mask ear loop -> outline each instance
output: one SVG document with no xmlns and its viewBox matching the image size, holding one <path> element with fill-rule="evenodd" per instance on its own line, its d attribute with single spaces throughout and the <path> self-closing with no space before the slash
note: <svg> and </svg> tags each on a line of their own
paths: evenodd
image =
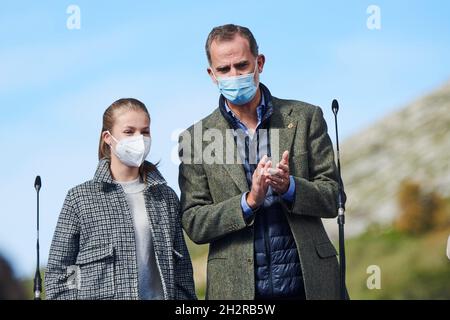
<svg viewBox="0 0 450 320">
<path fill-rule="evenodd" d="M 255 75 L 257 70 L 259 75 L 258 60 L 258 59 L 259 55 L 256 57 L 255 64 L 255 65 L 254 73 Z"/>
<path fill-rule="evenodd" d="M 217 84 L 219 83 L 219 82 L 214 72 L 212 66 L 210 69 L 213 75 L 215 80 L 216 80 Z"/>
<path fill-rule="evenodd" d="M 110 135 L 115 142 L 118 143 L 118 140 L 113 136 L 109 130 L 105 131 Z M 109 148 L 112 148 L 112 145 L 111 144 L 107 144 L 111 147 Z"/>
</svg>

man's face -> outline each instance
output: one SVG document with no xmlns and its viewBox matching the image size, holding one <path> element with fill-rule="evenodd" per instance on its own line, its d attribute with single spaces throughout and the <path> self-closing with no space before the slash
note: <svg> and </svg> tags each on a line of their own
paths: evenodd
<svg viewBox="0 0 450 320">
<path fill-rule="evenodd" d="M 249 42 L 247 39 L 238 34 L 231 40 L 223 41 L 214 40 L 211 44 L 210 48 L 211 62 L 208 73 L 215 84 L 217 82 L 216 78 L 226 78 L 253 73 L 256 66 L 255 79 L 255 83 L 259 85 L 259 73 L 262 72 L 265 60 L 263 54 L 256 57 L 251 53 Z"/>
</svg>

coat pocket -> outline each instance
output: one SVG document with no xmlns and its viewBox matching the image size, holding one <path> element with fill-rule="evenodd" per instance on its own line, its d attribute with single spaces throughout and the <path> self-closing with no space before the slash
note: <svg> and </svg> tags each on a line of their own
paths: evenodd
<svg viewBox="0 0 450 320">
<path fill-rule="evenodd" d="M 88 247 L 81 250 L 77 257 L 76 263 L 79 267 L 80 277 L 80 283 L 77 298 L 90 300 L 105 299 L 112 298 L 115 292 L 114 279 L 114 248 L 112 244 L 105 244 L 92 247 Z"/>
<path fill-rule="evenodd" d="M 332 244 L 331 242 L 323 242 L 325 243 L 320 243 L 315 245 L 317 253 L 318 254 L 320 258 L 328 258 L 337 256 L 337 254 L 336 250 Z"/>
</svg>

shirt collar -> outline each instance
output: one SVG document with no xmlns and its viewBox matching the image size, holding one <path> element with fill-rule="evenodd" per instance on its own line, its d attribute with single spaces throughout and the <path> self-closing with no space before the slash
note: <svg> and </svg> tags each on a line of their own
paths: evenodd
<svg viewBox="0 0 450 320">
<path fill-rule="evenodd" d="M 264 94 L 261 94 L 261 99 L 259 104 L 257 107 L 256 112 L 257 110 L 258 125 L 261 123 L 265 108 L 265 99 Z M 224 104 L 226 112 L 232 116 L 235 120 L 239 121 L 239 120 L 236 114 L 230 109 L 226 100 Z"/>
</svg>

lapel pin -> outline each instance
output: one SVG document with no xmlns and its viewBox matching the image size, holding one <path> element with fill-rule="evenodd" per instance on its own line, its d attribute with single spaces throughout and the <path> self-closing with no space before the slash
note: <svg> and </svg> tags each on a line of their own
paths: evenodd
<svg viewBox="0 0 450 320">
<path fill-rule="evenodd" d="M 292 129 L 294 125 L 292 124 L 294 123 L 289 123 L 288 128 L 291 129 Z"/>
</svg>

